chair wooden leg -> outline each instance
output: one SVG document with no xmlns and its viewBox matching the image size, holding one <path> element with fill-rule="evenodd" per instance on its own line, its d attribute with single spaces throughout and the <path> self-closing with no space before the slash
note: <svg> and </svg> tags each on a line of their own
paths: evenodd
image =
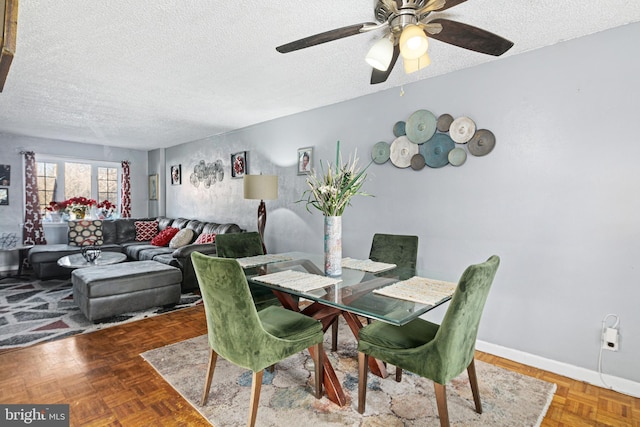
<svg viewBox="0 0 640 427">
<path fill-rule="evenodd" d="M 256 421 L 259 401 L 264 370 L 257 372 L 253 372 L 252 383 L 252 391 L 250 401 L 250 410 L 249 417 L 247 425 L 249 427 L 254 427 Z"/>
<path fill-rule="evenodd" d="M 314 363 L 315 371 L 315 397 L 319 400 L 322 396 L 322 386 L 324 379 L 324 364 L 322 347 L 322 343 L 319 343 L 314 346 L 315 348 L 314 354 L 312 354 Z"/>
<path fill-rule="evenodd" d="M 206 404 L 209 394 L 211 384 L 216 364 L 217 358 L 217 354 L 214 350 L 210 348 L 209 363 L 206 376 L 205 385 L 203 393 L 201 402 L 201 406 L 204 406 Z"/>
<path fill-rule="evenodd" d="M 366 393 L 368 370 L 368 360 L 369 356 L 362 352 L 358 352 L 359 370 L 358 393 L 358 413 L 363 414 L 365 410 L 366 400 Z"/>
<path fill-rule="evenodd" d="M 480 398 L 476 372 L 475 367 L 474 359 L 473 358 L 467 369 L 470 384 L 472 391 L 477 414 L 482 414 L 482 406 Z"/>
<path fill-rule="evenodd" d="M 336 350 L 337 352 L 338 331 L 338 325 L 339 327 L 338 321 L 339 317 L 336 317 L 332 324 L 332 341 L 331 350 L 335 352 Z"/>
<path fill-rule="evenodd" d="M 402 368 L 396 366 L 395 377 L 395 381 L 397 382 L 401 382 L 402 378 Z"/>
<path fill-rule="evenodd" d="M 446 386 L 438 383 L 434 382 L 434 386 L 435 390 L 437 404 L 441 427 L 449 427 L 450 424 L 449 421 L 447 404 L 446 391 Z"/>
</svg>

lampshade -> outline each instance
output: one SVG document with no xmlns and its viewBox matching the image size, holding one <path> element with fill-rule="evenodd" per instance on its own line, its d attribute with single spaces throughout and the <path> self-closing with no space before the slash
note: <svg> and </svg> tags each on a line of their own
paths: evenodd
<svg viewBox="0 0 640 427">
<path fill-rule="evenodd" d="M 388 68 L 392 59 L 394 47 L 391 41 L 388 37 L 384 37 L 376 42 L 371 48 L 367 54 L 365 59 L 368 64 L 381 71 L 386 71 Z"/>
<path fill-rule="evenodd" d="M 416 59 L 403 59 L 405 73 L 409 74 L 417 71 L 426 67 L 430 64 L 430 59 L 427 53 Z"/>
<path fill-rule="evenodd" d="M 273 200 L 278 198 L 278 177 L 274 175 L 245 175 L 243 179 L 244 183 L 244 199 Z"/>
<path fill-rule="evenodd" d="M 423 29 L 417 25 L 409 24 L 403 30 L 400 37 L 399 44 L 400 52 L 403 59 L 418 59 L 426 53 L 428 46 L 428 39 Z"/>
</svg>

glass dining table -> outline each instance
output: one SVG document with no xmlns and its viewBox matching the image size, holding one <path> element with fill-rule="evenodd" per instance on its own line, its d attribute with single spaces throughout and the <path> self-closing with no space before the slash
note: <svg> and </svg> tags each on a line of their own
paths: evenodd
<svg viewBox="0 0 640 427">
<path fill-rule="evenodd" d="M 285 253 L 238 259 L 245 272 L 250 283 L 270 288 L 278 298 L 284 307 L 310 316 L 320 321 L 325 332 L 341 315 L 357 339 L 359 330 L 363 327 L 362 318 L 385 322 L 396 325 L 403 325 L 450 300 L 452 291 L 429 303 L 396 298 L 380 294 L 382 289 L 400 282 L 402 278 L 413 275 L 417 272 L 400 271 L 392 266 L 382 271 L 374 272 L 342 267 L 342 276 L 334 278 L 324 276 L 323 265 L 324 259 L 323 254 L 298 252 Z M 324 383 L 329 399 L 342 406 L 347 403 L 344 393 L 328 357 L 324 357 L 325 365 L 325 374 Z M 369 358 L 371 372 L 383 378 L 387 376 L 385 364 L 373 358 Z M 300 304 L 303 300 L 307 300 L 307 304 Z"/>
</svg>

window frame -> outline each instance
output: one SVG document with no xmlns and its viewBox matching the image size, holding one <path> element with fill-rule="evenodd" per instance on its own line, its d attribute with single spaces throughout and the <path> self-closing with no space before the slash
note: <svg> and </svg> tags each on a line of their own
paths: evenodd
<svg viewBox="0 0 640 427">
<path fill-rule="evenodd" d="M 91 198 L 95 199 L 98 203 L 103 200 L 98 200 L 98 167 L 109 168 L 115 168 L 117 175 L 117 184 L 116 195 L 117 201 L 109 200 L 117 206 L 121 205 L 121 185 L 122 167 L 120 162 L 100 161 L 95 160 L 71 157 L 65 157 L 45 155 L 39 155 L 35 163 L 53 163 L 57 164 L 57 185 L 54 194 L 54 201 L 59 201 L 66 200 L 65 193 L 65 163 L 81 163 L 91 165 Z M 74 197 L 72 194 L 68 197 Z"/>
</svg>

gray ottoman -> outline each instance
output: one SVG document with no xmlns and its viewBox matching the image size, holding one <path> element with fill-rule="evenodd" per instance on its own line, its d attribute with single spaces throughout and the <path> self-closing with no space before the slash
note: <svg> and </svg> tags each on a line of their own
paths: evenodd
<svg viewBox="0 0 640 427">
<path fill-rule="evenodd" d="M 72 272 L 73 298 L 83 314 L 90 320 L 102 319 L 127 312 L 142 310 L 157 306 L 174 305 L 180 302 L 182 274 L 179 268 L 174 267 L 153 261 L 136 261 L 119 264 L 76 269 Z"/>
</svg>

